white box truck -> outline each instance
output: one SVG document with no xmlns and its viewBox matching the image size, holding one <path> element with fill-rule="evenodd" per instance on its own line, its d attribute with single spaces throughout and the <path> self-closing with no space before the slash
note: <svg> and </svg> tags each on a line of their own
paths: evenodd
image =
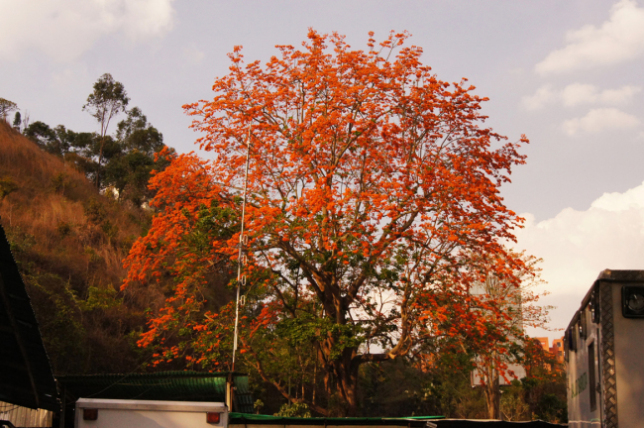
<svg viewBox="0 0 644 428">
<path fill-rule="evenodd" d="M 164 401 L 140 400 L 98 399 L 80 398 L 76 403 L 75 420 L 75 428 L 212 428 L 216 427 L 223 428 L 228 427 L 228 410 L 224 403 L 208 402 Z"/>
<path fill-rule="evenodd" d="M 644 271 L 603 270 L 583 300 L 580 308 L 575 314 L 566 330 L 564 343 L 566 365 L 568 377 L 568 404 L 569 426 L 573 428 L 636 428 L 644 427 Z"/>
</svg>

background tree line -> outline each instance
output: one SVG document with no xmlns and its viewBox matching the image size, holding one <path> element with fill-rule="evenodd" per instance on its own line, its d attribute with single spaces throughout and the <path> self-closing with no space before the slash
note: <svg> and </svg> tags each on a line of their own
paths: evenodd
<svg viewBox="0 0 644 428">
<path fill-rule="evenodd" d="M 100 190 L 109 190 L 117 199 L 130 201 L 139 206 L 152 196 L 147 187 L 151 171 L 155 168 L 163 168 L 165 163 L 155 164 L 155 154 L 165 148 L 162 134 L 148 122 L 146 117 L 138 107 L 127 109 L 130 100 L 122 84 L 114 79 L 110 74 L 105 74 L 98 79 L 83 108 L 95 118 L 100 127 L 99 132 L 76 132 L 61 125 L 52 127 L 41 121 L 26 124 L 22 132 L 44 150 L 63 159 L 85 174 Z M 110 136 L 109 131 L 110 122 L 122 112 L 127 116 L 118 123 L 115 132 Z M 17 111 L 13 125 L 19 128 L 22 121 Z"/>
</svg>

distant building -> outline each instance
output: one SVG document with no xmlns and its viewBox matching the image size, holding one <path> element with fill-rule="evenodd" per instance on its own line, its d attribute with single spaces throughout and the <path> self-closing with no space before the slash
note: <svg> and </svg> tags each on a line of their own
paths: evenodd
<svg viewBox="0 0 644 428">
<path fill-rule="evenodd" d="M 551 348 L 550 347 L 550 352 L 555 355 L 556 359 L 558 363 L 563 364 L 564 360 L 564 340 L 563 335 L 561 338 L 553 340 L 553 344 Z"/>
<path fill-rule="evenodd" d="M 553 340 L 552 346 L 549 346 L 549 337 L 536 337 L 535 340 L 539 341 L 541 346 L 544 351 L 553 355 L 558 363 L 562 364 L 564 360 L 564 338 L 562 337 L 558 339 Z"/>
<path fill-rule="evenodd" d="M 545 352 L 550 352 L 549 343 L 549 338 L 547 337 L 538 337 L 534 339 L 537 340 L 540 344 L 542 348 Z"/>
</svg>

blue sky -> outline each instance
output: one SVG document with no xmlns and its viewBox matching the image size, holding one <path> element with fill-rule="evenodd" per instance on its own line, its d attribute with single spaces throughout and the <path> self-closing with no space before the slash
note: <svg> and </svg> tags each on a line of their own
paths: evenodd
<svg viewBox="0 0 644 428">
<path fill-rule="evenodd" d="M 393 1 L 371 0 L 320 1 L 26 0 L 0 0 L 0 96 L 14 101 L 32 121 L 41 120 L 53 126 L 61 124 L 78 131 L 96 131 L 96 124 L 82 108 L 95 80 L 107 71 L 124 84 L 132 101 L 164 135 L 166 144 L 185 152 L 193 149 L 194 136 L 181 105 L 210 97 L 213 78 L 226 74 L 229 63 L 226 54 L 236 45 L 243 45 L 246 60 L 266 60 L 276 53 L 275 44 L 300 45 L 310 26 L 322 33 L 336 31 L 345 35 L 353 48 L 365 48 L 369 30 L 382 39 L 392 30 L 408 30 L 413 36 L 409 42 L 424 48 L 424 62 L 432 67 L 441 80 L 457 81 L 466 76 L 479 95 L 491 98 L 484 109 L 494 130 L 516 141 L 524 132 L 532 142 L 525 150 L 529 161 L 513 173 L 513 183 L 502 188 L 508 207 L 526 216 L 526 227 L 518 233 L 518 247 L 544 258 L 543 269 L 551 295 L 544 301 L 559 306 L 553 313 L 553 327 L 565 327 L 582 297 L 602 268 L 644 268 L 644 171 L 640 165 L 644 155 L 644 5 L 641 0 L 601 1 Z"/>
</svg>

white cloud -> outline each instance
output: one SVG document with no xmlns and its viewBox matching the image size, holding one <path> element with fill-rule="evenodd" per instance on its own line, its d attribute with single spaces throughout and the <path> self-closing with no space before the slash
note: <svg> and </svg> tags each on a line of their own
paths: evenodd
<svg viewBox="0 0 644 428">
<path fill-rule="evenodd" d="M 597 133 L 609 130 L 629 129 L 636 126 L 641 122 L 638 118 L 614 108 L 600 108 L 590 110 L 584 117 L 567 120 L 562 123 L 562 128 L 565 133 L 572 136 L 582 133 L 586 134 Z"/>
<path fill-rule="evenodd" d="M 565 72 L 615 64 L 636 58 L 644 52 L 644 9 L 638 7 L 634 0 L 621 0 L 612 7 L 609 20 L 598 27 L 587 25 L 577 30 L 569 31 L 566 35 L 567 46 L 550 53 L 544 60 L 537 64 L 535 68 L 538 73 L 542 75 Z"/>
<path fill-rule="evenodd" d="M 58 60 L 65 61 L 76 58 L 91 47 L 100 37 L 116 33 L 121 33 L 131 40 L 136 41 L 162 35 L 171 29 L 173 22 L 172 0 L 3 0 L 0 4 L 0 58 L 17 58 L 28 49 L 35 48 Z"/>
<path fill-rule="evenodd" d="M 205 56 L 204 52 L 193 46 L 194 47 L 184 47 L 183 52 L 184 56 L 191 64 L 195 65 L 201 63 Z"/>
<path fill-rule="evenodd" d="M 638 86 L 627 85 L 617 89 L 611 89 L 600 92 L 594 85 L 574 83 L 565 87 L 561 94 L 562 103 L 566 106 L 575 106 L 580 104 L 593 103 L 598 103 L 615 105 L 624 104 L 630 101 L 634 95 L 640 92 L 642 88 Z"/>
<path fill-rule="evenodd" d="M 628 85 L 617 89 L 611 90 L 606 90 L 601 93 L 599 97 L 601 102 L 609 104 L 624 104 L 632 99 L 633 96 L 638 93 L 641 92 L 642 88 L 638 86 L 632 86 Z"/>
<path fill-rule="evenodd" d="M 537 110 L 542 108 L 558 99 L 559 94 L 553 90 L 551 85 L 543 85 L 538 89 L 534 95 L 530 96 L 523 97 L 522 102 L 525 108 L 529 110 Z"/>
<path fill-rule="evenodd" d="M 595 86 L 590 84 L 574 83 L 565 87 L 561 90 L 555 90 L 551 85 L 547 84 L 542 86 L 536 91 L 534 95 L 523 97 L 522 102 L 525 108 L 529 110 L 537 110 L 543 108 L 547 105 L 559 102 L 568 107 L 572 107 L 584 104 L 592 104 L 619 105 L 628 103 L 638 93 L 643 89 L 639 86 L 628 85 L 615 89 L 609 89 L 601 91 Z"/>
<path fill-rule="evenodd" d="M 598 89 L 594 85 L 575 83 L 567 86 L 561 91 L 561 100 L 565 106 L 575 106 L 581 104 L 596 102 L 598 97 Z"/>
<path fill-rule="evenodd" d="M 631 209 L 644 210 L 644 182 L 643 185 L 630 189 L 623 193 L 614 192 L 612 193 L 605 193 L 591 204 L 591 208 L 595 208 L 606 211 L 615 212 L 620 212 L 627 211 Z"/>
<path fill-rule="evenodd" d="M 579 211 L 568 208 L 563 210 L 553 218 L 539 222 L 530 214 L 522 214 L 526 219 L 525 227 L 517 231 L 518 247 L 525 250 L 530 254 L 543 258 L 543 278 L 549 283 L 545 288 L 552 293 L 543 302 L 559 306 L 553 314 L 554 327 L 565 327 L 593 282 L 603 269 L 644 269 L 644 183 L 623 193 L 604 194 L 592 203 L 588 210 Z"/>
</svg>

